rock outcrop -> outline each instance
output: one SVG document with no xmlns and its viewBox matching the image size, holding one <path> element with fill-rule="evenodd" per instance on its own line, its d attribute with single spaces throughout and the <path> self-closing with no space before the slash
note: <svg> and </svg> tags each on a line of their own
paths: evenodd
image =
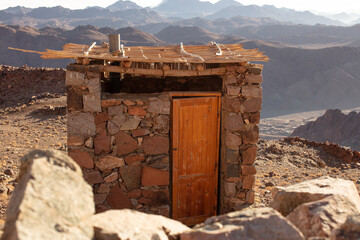
<svg viewBox="0 0 360 240">
<path fill-rule="evenodd" d="M 235 240 L 239 239 L 243 240 L 260 239 L 264 240 L 289 239 L 287 240 L 296 239 L 304 239 L 302 233 L 288 221 L 278 212 L 270 208 L 260 208 L 256 209 L 251 209 L 229 213 L 224 215 L 212 217 L 208 219 L 202 224 L 196 227 L 191 231 L 185 232 L 181 234 L 181 240 L 194 240 L 198 239 L 205 240 L 226 240 L 231 239 Z"/>
<path fill-rule="evenodd" d="M 330 239 L 333 240 L 359 240 L 360 238 L 360 214 L 356 214 L 358 215 L 349 215 L 345 223 L 338 229 L 334 231 Z"/>
<path fill-rule="evenodd" d="M 350 147 L 355 150 L 360 151 L 360 113 L 355 112 L 351 112 L 347 115 L 343 113 L 338 109 L 331 109 L 326 111 L 324 115 L 318 118 L 314 121 L 312 121 L 295 129 L 291 135 L 292 136 L 297 136 L 311 140 L 319 142 L 327 141 Z"/>
<path fill-rule="evenodd" d="M 85 220 L 91 217 L 95 213 L 92 189 L 83 178 L 81 168 L 69 157 L 65 154 L 54 150 L 44 151 L 36 150 L 23 157 L 17 185 L 10 200 L 7 211 L 5 229 L 1 240 L 31 240 L 35 239 L 39 240 L 58 239 L 92 239 L 93 233 L 93 229 L 91 225 L 85 223 Z"/>
<path fill-rule="evenodd" d="M 134 210 L 126 209 L 121 210 L 110 210 L 93 216 L 90 220 L 94 227 L 95 239 L 98 240 L 120 240 L 124 239 L 139 240 L 151 239 L 164 240 L 175 238 L 182 232 L 183 232 L 191 229 L 177 221 L 166 218 L 162 216 L 142 213 Z M 125 222 L 127 224 L 120 224 Z"/>
<path fill-rule="evenodd" d="M 303 204 L 294 209 L 287 217 L 304 235 L 306 238 L 315 237 L 322 237 L 326 238 L 330 237 L 331 233 L 334 229 L 339 228 L 346 220 L 349 215 L 357 213 L 360 213 L 358 209 L 353 202 L 346 197 L 341 195 L 335 195 L 316 201 Z"/>
<path fill-rule="evenodd" d="M 321 178 L 310 180 L 286 187 L 278 187 L 273 189 L 272 193 L 273 197 L 273 202 L 269 205 L 286 216 L 291 212 L 297 207 L 305 203 L 316 201 L 320 200 L 333 195 L 340 195 L 345 196 L 360 210 L 360 199 L 358 191 L 354 183 L 351 181 L 341 179 L 337 179 L 329 177 L 321 177 Z"/>
</svg>

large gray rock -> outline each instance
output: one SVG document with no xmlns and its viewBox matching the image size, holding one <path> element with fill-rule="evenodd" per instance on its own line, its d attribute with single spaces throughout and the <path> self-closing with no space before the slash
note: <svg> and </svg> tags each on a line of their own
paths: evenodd
<svg viewBox="0 0 360 240">
<path fill-rule="evenodd" d="M 342 195 L 348 197 L 348 199 L 354 203 L 354 205 L 360 207 L 360 198 L 357 189 L 355 185 L 352 181 L 327 177 L 322 177 L 320 178 L 302 182 L 297 184 L 286 187 L 277 187 L 272 190 L 273 202 L 269 205 L 286 216 L 298 206 L 302 204 L 318 200 L 334 195 Z"/>
<path fill-rule="evenodd" d="M 199 239 L 204 240 L 252 240 L 256 239 L 267 240 L 275 240 L 279 239 L 296 240 L 304 239 L 303 234 L 279 213 L 273 209 L 269 208 L 254 208 L 256 209 L 251 209 L 229 213 L 224 215 L 212 217 L 206 220 L 203 224 L 196 226 L 193 230 L 182 233 L 180 239 L 183 240 L 195 240 Z"/>
<path fill-rule="evenodd" d="M 185 231 L 189 230 L 189 228 L 181 223 L 161 216 L 142 213 L 134 210 L 126 209 L 121 210 L 110 210 L 93 216 L 89 221 L 94 226 L 95 236 L 95 240 L 121 240 L 125 239 L 138 240 L 152 239 L 161 240 L 168 240 L 170 236 L 176 236 Z"/>
<path fill-rule="evenodd" d="M 358 215 L 349 215 L 346 221 L 340 228 L 333 231 L 330 239 L 333 240 L 359 240 L 360 238 L 360 214 L 356 214 Z"/>
<path fill-rule="evenodd" d="M 335 195 L 316 201 L 303 204 L 294 209 L 287 217 L 304 235 L 306 238 L 313 237 L 330 237 L 331 233 L 334 229 L 339 228 L 346 220 L 349 215 L 357 213 L 360 213 L 356 205 L 345 196 L 341 195 Z"/>
<path fill-rule="evenodd" d="M 65 239 L 73 240 L 92 239 L 93 233 L 93 227 L 83 222 L 89 218 L 95 213 L 92 189 L 83 179 L 81 170 L 74 160 L 73 160 L 65 154 L 54 150 L 45 151 L 35 150 L 23 157 L 17 184 L 9 203 L 6 215 L 6 223 L 2 240 L 48 240 Z"/>
</svg>

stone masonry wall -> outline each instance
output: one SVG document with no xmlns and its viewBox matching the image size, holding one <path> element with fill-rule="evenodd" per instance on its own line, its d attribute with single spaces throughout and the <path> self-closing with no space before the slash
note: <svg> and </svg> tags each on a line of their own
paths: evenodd
<svg viewBox="0 0 360 240">
<path fill-rule="evenodd" d="M 68 139 L 69 155 L 82 167 L 85 179 L 93 188 L 97 212 L 112 209 L 132 208 L 143 212 L 163 215 L 169 217 L 169 128 L 170 100 L 168 94 L 118 94 L 112 99 L 100 100 L 100 75 L 92 73 L 80 73 L 68 71 L 67 76 L 68 108 Z"/>
<path fill-rule="evenodd" d="M 220 213 L 224 213 L 240 209 L 249 204 L 254 203 L 255 194 L 254 190 L 256 169 L 254 164 L 256 157 L 257 148 L 256 144 L 259 136 L 259 127 L 260 113 L 262 101 L 262 89 L 260 85 L 262 82 L 261 68 L 253 64 L 243 64 L 238 66 L 227 66 L 227 72 L 223 82 L 221 137 L 222 146 L 221 146 L 220 169 Z"/>
<path fill-rule="evenodd" d="M 100 74 L 87 72 L 83 73 L 67 71 L 66 85 L 68 98 L 68 140 L 69 154 L 83 169 L 85 178 L 93 187 L 97 211 L 109 209 L 133 208 L 143 212 L 159 214 L 166 216 L 170 216 L 170 165 L 169 152 L 170 144 L 169 140 L 170 132 L 170 98 L 168 93 L 158 94 L 125 94 L 108 94 L 101 93 L 100 84 Z M 249 204 L 254 203 L 255 194 L 254 190 L 256 169 L 254 164 L 256 156 L 259 131 L 260 112 L 262 101 L 262 89 L 260 85 L 262 81 L 261 68 L 257 65 L 246 63 L 234 66 L 227 66 L 227 71 L 223 78 L 221 105 L 221 144 L 219 186 L 219 213 L 224 213 L 240 209 Z"/>
</svg>

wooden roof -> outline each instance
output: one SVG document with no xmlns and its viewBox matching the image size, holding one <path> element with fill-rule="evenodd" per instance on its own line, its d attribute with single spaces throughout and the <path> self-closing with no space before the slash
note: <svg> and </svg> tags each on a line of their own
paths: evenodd
<svg viewBox="0 0 360 240">
<path fill-rule="evenodd" d="M 94 42 L 92 46 L 69 43 L 64 46 L 62 51 L 46 49 L 45 52 L 34 51 L 12 48 L 8 48 L 25 52 L 31 52 L 40 54 L 43 59 L 57 59 L 74 58 L 82 60 L 85 59 L 100 59 L 114 61 L 148 62 L 177 63 L 230 63 L 254 61 L 269 61 L 269 58 L 257 49 L 244 49 L 242 44 L 231 44 L 225 45 L 212 42 L 208 45 L 190 46 L 184 46 L 180 45 L 174 46 L 167 46 L 155 47 L 147 46 L 125 47 L 119 51 L 109 53 L 109 49 L 106 43 L 101 46 L 97 46 Z"/>
</svg>

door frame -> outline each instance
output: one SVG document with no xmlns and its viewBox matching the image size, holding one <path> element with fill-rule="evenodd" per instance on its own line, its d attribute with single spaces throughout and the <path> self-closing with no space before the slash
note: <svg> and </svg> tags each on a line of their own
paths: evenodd
<svg viewBox="0 0 360 240">
<path fill-rule="evenodd" d="M 173 134 L 173 99 L 197 97 L 218 97 L 218 111 L 217 121 L 218 119 L 217 126 L 217 141 L 216 143 L 218 147 L 217 152 L 218 159 L 217 166 L 218 167 L 215 182 L 217 186 L 215 201 L 216 208 L 215 210 L 215 214 L 219 213 L 218 212 L 218 208 L 219 188 L 220 161 L 221 160 L 220 155 L 220 151 L 221 147 L 220 142 L 221 134 L 220 136 L 221 126 L 221 100 L 222 92 L 193 92 L 171 92 L 169 93 L 171 105 L 170 110 L 170 151 L 169 149 L 170 155 L 170 185 L 169 193 L 170 203 L 170 217 L 173 218 L 174 201 L 173 196 L 173 153 L 174 149 L 173 142 L 174 135 Z"/>
</svg>

